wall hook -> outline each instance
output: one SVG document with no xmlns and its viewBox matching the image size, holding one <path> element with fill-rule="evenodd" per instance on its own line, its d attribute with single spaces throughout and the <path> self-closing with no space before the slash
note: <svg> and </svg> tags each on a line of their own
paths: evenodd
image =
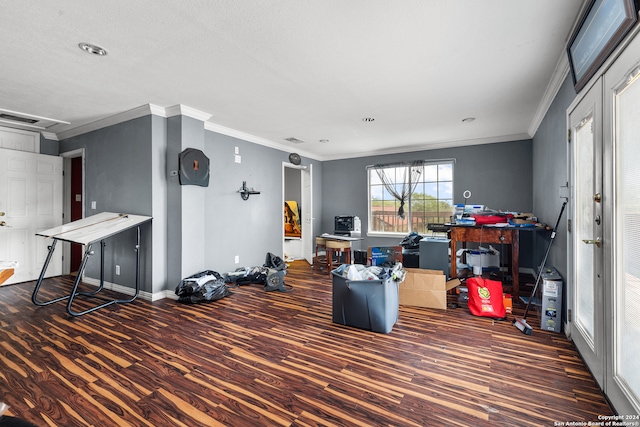
<svg viewBox="0 0 640 427">
<path fill-rule="evenodd" d="M 242 199 L 246 201 L 247 199 L 248 201 L 249 196 L 253 194 L 260 194 L 260 192 L 256 191 L 252 188 L 247 188 L 246 183 L 244 180 L 241 188 L 238 192 L 240 193 Z"/>
</svg>

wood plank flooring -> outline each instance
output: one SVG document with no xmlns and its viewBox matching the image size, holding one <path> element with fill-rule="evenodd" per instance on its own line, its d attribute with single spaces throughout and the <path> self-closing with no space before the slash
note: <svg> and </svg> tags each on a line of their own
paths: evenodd
<svg viewBox="0 0 640 427">
<path fill-rule="evenodd" d="M 478 426 L 554 426 L 554 422 L 597 421 L 599 416 L 613 413 L 575 349 L 565 336 L 535 329 L 532 337 L 523 334 L 508 322 L 471 316 L 466 308 L 443 310 L 400 307 L 399 320 L 388 335 L 332 323 L 332 283 L 329 275 L 312 271 L 306 262 L 296 261 L 290 267 L 285 281 L 296 288 L 292 293 L 265 292 L 260 284 L 231 288 L 233 295 L 213 303 L 185 305 L 170 299 L 153 302 L 138 300 L 130 304 L 114 305 L 77 318 L 67 316 L 64 302 L 36 308 L 30 300 L 34 282 L 0 287 L 0 401 L 10 405 L 9 414 L 43 426 Z M 68 292 L 72 285 L 71 277 L 49 279 L 42 285 L 42 298 Z"/>
</svg>

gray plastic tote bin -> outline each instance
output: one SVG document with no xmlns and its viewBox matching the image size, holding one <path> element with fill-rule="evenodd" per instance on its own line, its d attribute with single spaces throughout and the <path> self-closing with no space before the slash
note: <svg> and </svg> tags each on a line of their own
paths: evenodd
<svg viewBox="0 0 640 427">
<path fill-rule="evenodd" d="M 334 271 L 332 272 L 333 288 L 333 301 L 332 318 L 333 322 L 362 329 L 383 333 L 390 333 L 393 326 L 398 320 L 399 303 L 398 294 L 398 283 L 391 278 L 383 280 L 365 280 L 351 281 Z"/>
</svg>

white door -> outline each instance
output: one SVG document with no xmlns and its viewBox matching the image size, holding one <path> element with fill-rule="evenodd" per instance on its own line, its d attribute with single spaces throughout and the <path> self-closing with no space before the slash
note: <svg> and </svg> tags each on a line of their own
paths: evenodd
<svg viewBox="0 0 640 427">
<path fill-rule="evenodd" d="M 640 215 L 640 104 L 640 36 L 636 38 L 604 76 L 604 116 L 606 128 L 612 130 L 605 133 L 604 142 L 605 188 L 613 196 L 605 200 L 605 217 L 612 219 L 610 225 L 604 232 L 609 238 L 605 291 L 605 327 L 608 332 L 605 384 L 605 392 L 619 414 L 640 414 Z M 635 417 L 634 422 L 638 423 L 639 419 Z"/>
<path fill-rule="evenodd" d="M 311 164 L 305 169 L 301 170 L 302 188 L 301 200 L 302 206 L 301 211 L 302 235 L 303 257 L 311 264 L 313 264 L 315 253 L 315 248 L 314 246 L 315 240 L 313 232 L 313 224 L 312 181 L 312 166 Z"/>
<path fill-rule="evenodd" d="M 14 274 L 5 284 L 17 283 L 37 279 L 42 269 L 51 241 L 35 235 L 39 231 L 54 227 L 62 224 L 62 158 L 58 157 L 14 150 L 0 149 L 0 212 L 5 213 L 0 219 L 4 225 L 0 227 L 0 261 L 17 261 L 19 265 Z M 62 251 L 56 250 L 47 270 L 47 277 L 61 275 L 62 259 Z"/>
<path fill-rule="evenodd" d="M 569 113 L 571 175 L 572 201 L 569 213 L 571 225 L 568 231 L 569 261 L 570 265 L 568 283 L 572 283 L 572 294 L 567 294 L 570 301 L 569 330 L 572 338 L 600 386 L 604 388 L 604 365 L 603 284 L 604 280 L 603 259 L 605 248 L 609 247 L 610 242 L 602 237 L 603 222 L 602 199 L 607 196 L 602 194 L 602 83 L 601 78 Z"/>
</svg>

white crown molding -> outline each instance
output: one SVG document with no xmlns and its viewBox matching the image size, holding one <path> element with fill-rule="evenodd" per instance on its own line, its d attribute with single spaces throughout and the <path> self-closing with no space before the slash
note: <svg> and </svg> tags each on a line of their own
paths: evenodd
<svg viewBox="0 0 640 427">
<path fill-rule="evenodd" d="M 273 141 L 223 126 L 210 122 L 205 122 L 205 129 L 214 132 L 239 139 L 249 142 L 275 149 L 289 153 L 294 151 L 302 156 L 310 158 L 314 160 L 322 161 L 323 159 L 319 157 L 315 154 L 296 149 L 292 149 L 292 147 L 277 143 Z"/>
<path fill-rule="evenodd" d="M 49 132 L 44 132 L 45 131 L 41 132 L 41 134 L 45 139 L 50 140 L 58 141 L 58 137 L 55 133 Z"/>
<path fill-rule="evenodd" d="M 180 104 L 165 108 L 166 117 L 171 117 L 179 115 L 187 116 L 205 122 L 210 119 L 212 115 L 190 107 Z"/>
<path fill-rule="evenodd" d="M 325 161 L 334 160 L 340 160 L 352 158 L 360 158 L 364 157 L 406 153 L 422 151 L 427 151 L 437 149 L 461 147 L 466 147 L 476 145 L 480 145 L 505 142 L 510 142 L 524 140 L 530 140 L 531 138 L 527 133 L 506 135 L 495 137 L 471 139 L 465 140 L 447 141 L 437 142 L 413 146 L 402 146 L 389 149 L 364 153 L 342 154 L 339 156 L 329 156 L 321 159 Z"/>
<path fill-rule="evenodd" d="M 150 114 L 166 118 L 167 117 L 165 108 L 154 104 L 147 104 L 149 108 Z"/>
<path fill-rule="evenodd" d="M 164 108 L 146 104 L 124 112 L 89 123 L 58 133 L 57 137 L 61 140 L 76 136 L 100 129 L 127 121 L 145 116 L 157 112 L 158 108 L 162 108 L 164 113 Z"/>
<path fill-rule="evenodd" d="M 531 138 L 535 135 L 546 114 L 562 85 L 569 72 L 569 62 L 566 53 L 563 51 L 557 63 L 552 76 L 548 84 L 544 94 L 536 112 L 529 127 L 528 132 Z"/>
</svg>

